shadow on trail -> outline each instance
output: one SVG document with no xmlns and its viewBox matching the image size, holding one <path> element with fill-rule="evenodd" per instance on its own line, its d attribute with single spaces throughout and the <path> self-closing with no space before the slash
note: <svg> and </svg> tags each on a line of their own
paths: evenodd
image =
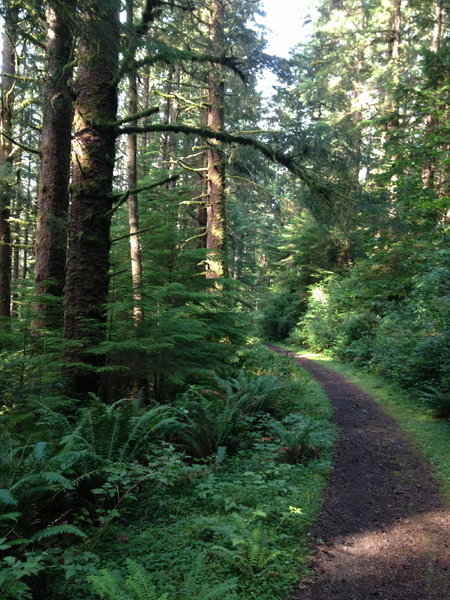
<svg viewBox="0 0 450 600">
<path fill-rule="evenodd" d="M 430 474 L 430 469 L 411 447 L 393 419 L 386 415 L 376 403 L 359 388 L 344 377 L 307 358 L 293 356 L 294 360 L 311 373 L 329 397 L 335 410 L 333 419 L 339 430 L 339 438 L 334 451 L 334 466 L 327 488 L 323 512 L 313 533 L 315 539 L 321 542 L 312 565 L 317 576 L 313 585 L 295 592 L 295 600 L 363 600 L 374 598 L 385 600 L 448 600 L 450 596 L 449 522 L 436 485 Z M 269 346 L 271 350 L 285 354 L 280 348 Z"/>
</svg>

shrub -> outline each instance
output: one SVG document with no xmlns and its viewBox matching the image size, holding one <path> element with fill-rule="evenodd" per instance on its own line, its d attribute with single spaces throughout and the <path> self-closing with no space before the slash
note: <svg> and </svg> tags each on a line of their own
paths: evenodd
<svg viewBox="0 0 450 600">
<path fill-rule="evenodd" d="M 304 300 L 296 293 L 286 291 L 284 292 L 271 292 L 266 294 L 262 301 L 260 318 L 259 323 L 262 335 L 265 339 L 277 341 L 286 339 L 298 320 L 305 307 Z"/>
</svg>

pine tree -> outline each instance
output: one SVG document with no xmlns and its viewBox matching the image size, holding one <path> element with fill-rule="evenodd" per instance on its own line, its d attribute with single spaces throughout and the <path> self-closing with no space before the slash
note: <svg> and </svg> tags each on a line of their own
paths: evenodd
<svg viewBox="0 0 450 600">
<path fill-rule="evenodd" d="M 43 90 L 43 103 L 41 157 L 38 198 L 38 210 L 36 234 L 35 277 L 35 296 L 36 294 L 34 328 L 54 330 L 62 326 L 63 314 L 62 300 L 65 281 L 65 272 L 67 237 L 67 217 L 69 205 L 70 152 L 73 104 L 70 88 L 72 69 L 70 64 L 73 59 L 73 32 L 75 17 L 75 0 L 66 0 L 62 3 L 58 2 L 48 4 L 46 12 L 47 25 L 46 66 L 46 78 Z"/>
</svg>

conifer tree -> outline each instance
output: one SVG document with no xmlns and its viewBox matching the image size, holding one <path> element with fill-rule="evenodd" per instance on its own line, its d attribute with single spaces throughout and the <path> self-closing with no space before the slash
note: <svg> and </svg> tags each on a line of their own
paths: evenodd
<svg viewBox="0 0 450 600">
<path fill-rule="evenodd" d="M 15 80 L 17 59 L 16 49 L 17 35 L 17 23 L 18 7 L 7 1 L 5 8 L 5 16 L 2 40 L 1 106 L 0 113 L 0 261 L 0 328 L 9 328 L 10 324 L 9 320 L 11 315 L 11 269 L 12 263 L 11 240 L 11 227 L 10 220 L 12 196 L 12 135 Z"/>
<path fill-rule="evenodd" d="M 70 87 L 72 72 L 70 64 L 73 59 L 73 31 L 75 20 L 75 0 L 64 0 L 64 2 L 49 2 L 46 9 L 47 31 L 46 58 L 46 77 L 43 89 L 43 105 L 41 155 L 38 198 L 38 209 L 36 233 L 35 276 L 35 293 L 36 297 L 34 327 L 53 330 L 62 326 L 63 314 L 62 302 L 65 279 L 65 272 L 67 237 L 67 218 L 69 206 L 70 155 L 73 102 Z"/>
<path fill-rule="evenodd" d="M 69 223 L 65 305 L 64 336 L 68 343 L 65 356 L 67 362 L 75 364 L 66 368 L 66 392 L 78 396 L 97 389 L 98 377 L 94 367 L 100 362 L 89 353 L 105 337 L 106 305 L 108 290 L 110 213 L 112 205 L 112 190 L 116 135 L 115 126 L 117 107 L 117 84 L 115 80 L 118 70 L 119 48 L 119 0 L 97 2 L 90 0 L 83 4 L 83 26 L 80 33 L 79 57 L 75 87 L 76 98 L 74 113 L 74 157 L 72 165 L 72 199 Z"/>
</svg>

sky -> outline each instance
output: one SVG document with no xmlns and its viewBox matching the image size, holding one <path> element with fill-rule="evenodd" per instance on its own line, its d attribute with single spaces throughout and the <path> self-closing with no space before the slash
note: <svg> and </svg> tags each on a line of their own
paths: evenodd
<svg viewBox="0 0 450 600">
<path fill-rule="evenodd" d="M 263 24 L 268 30 L 266 36 L 269 43 L 265 52 L 283 57 L 288 57 L 290 50 L 307 39 L 311 32 L 311 25 L 306 23 L 307 18 L 313 11 L 315 0 L 264 0 L 262 4 L 266 17 L 258 17 L 258 23 Z M 273 86 L 277 84 L 277 79 L 273 74 L 266 70 L 261 76 L 258 88 L 266 95 L 270 97 Z"/>
<path fill-rule="evenodd" d="M 304 41 L 306 36 L 310 33 L 310 26 L 304 24 L 305 20 L 310 13 L 314 2 L 306 0 L 263 0 L 263 5 L 266 16 L 265 18 L 259 17 L 258 21 L 263 24 L 271 31 L 268 35 L 269 45 L 267 52 L 283 57 L 287 57 L 291 48 Z"/>
</svg>

